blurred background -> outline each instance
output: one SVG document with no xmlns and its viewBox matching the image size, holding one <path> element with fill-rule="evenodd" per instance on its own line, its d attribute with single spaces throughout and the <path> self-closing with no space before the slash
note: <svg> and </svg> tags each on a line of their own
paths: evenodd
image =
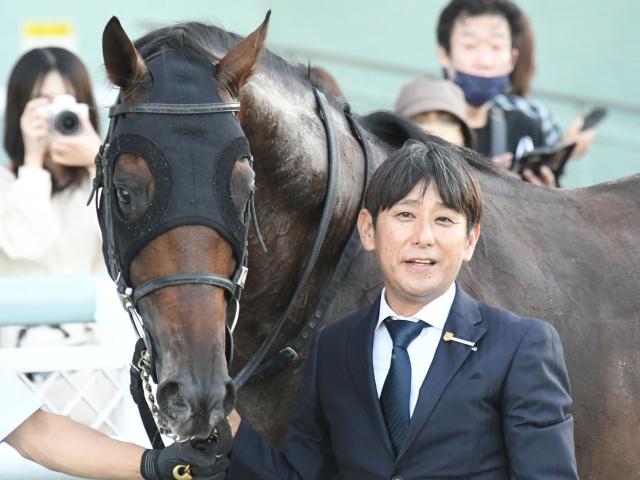
<svg viewBox="0 0 640 480">
<path fill-rule="evenodd" d="M 420 74 L 441 76 L 436 60 L 435 24 L 445 0 L 401 0 L 394 2 L 355 0 L 327 0 L 320 2 L 281 0 L 247 0 L 232 2 L 193 0 L 186 2 L 159 0 L 92 2 L 77 0 L 56 2 L 29 0 L 5 5 L 0 20 L 0 86 L 3 90 L 12 65 L 21 53 L 32 46 L 56 44 L 70 48 L 88 65 L 100 103 L 107 106 L 114 98 L 102 67 L 101 30 L 112 15 L 118 16 L 129 35 L 134 39 L 151 29 L 177 21 L 194 20 L 214 23 L 245 36 L 260 23 L 268 9 L 273 9 L 267 46 L 289 60 L 322 66 L 334 75 L 355 111 L 362 114 L 379 109 L 391 109 L 401 86 L 408 80 Z M 639 149 L 640 103 L 636 90 L 640 69 L 640 56 L 636 45 L 638 24 L 640 20 L 640 2 L 633 0 L 562 0 L 521 0 L 517 2 L 530 17 L 535 35 L 537 67 L 531 97 L 544 102 L 552 111 L 564 130 L 576 113 L 584 113 L 595 106 L 605 106 L 610 113 L 599 126 L 595 142 L 586 156 L 569 164 L 564 187 L 581 187 L 614 179 L 640 171 Z"/>
<path fill-rule="evenodd" d="M 109 2 L 25 0 L 3 4 L 0 24 L 0 126 L 3 130 L 6 84 L 11 68 L 22 53 L 36 46 L 62 45 L 79 55 L 89 69 L 100 109 L 102 133 L 107 129 L 106 113 L 117 93 L 108 83 L 102 63 L 101 40 L 103 28 L 111 16 L 116 14 L 132 39 L 153 29 L 179 21 L 194 20 L 215 24 L 245 36 L 261 23 L 267 10 L 273 10 L 266 46 L 290 61 L 319 66 L 333 74 L 357 114 L 392 109 L 403 84 L 420 75 L 442 78 L 436 58 L 436 21 L 447 0 L 348 1 L 266 0 L 221 1 L 113 0 Z M 636 46 L 640 11 L 638 0 L 515 0 L 530 18 L 535 36 L 537 68 L 530 97 L 550 107 L 562 129 L 566 129 L 573 118 L 598 106 L 609 110 L 587 155 L 569 163 L 562 185 L 569 188 L 584 187 L 640 172 L 640 100 L 636 94 L 640 69 L 640 55 Z M 103 332 L 101 344 L 54 349 L 0 348 L 0 364 L 13 367 L 50 410 L 77 418 L 108 434 L 146 444 L 137 413 L 128 394 L 127 371 L 134 338 L 120 305 L 106 301 L 115 294 L 110 279 L 82 276 L 5 277 L 0 270 L 0 325 L 56 325 L 64 322 L 96 325 Z M 0 460 L 4 466 L 2 478 L 23 479 L 67 479 L 71 477 L 47 472 L 21 459 L 15 451 L 0 444 Z M 61 406 L 46 398 L 54 387 L 65 388 L 71 400 Z M 45 379 L 37 383 L 28 372 L 39 372 Z M 0 164 L 7 161 L 4 149 L 0 149 Z"/>
</svg>

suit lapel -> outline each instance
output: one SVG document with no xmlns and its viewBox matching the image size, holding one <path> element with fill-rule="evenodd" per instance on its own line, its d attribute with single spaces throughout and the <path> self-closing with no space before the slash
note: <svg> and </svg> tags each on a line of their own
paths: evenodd
<svg viewBox="0 0 640 480">
<path fill-rule="evenodd" d="M 469 355 L 473 355 L 470 347 L 451 341 L 446 343 L 441 339 L 438 345 L 434 358 L 420 391 L 414 413 L 411 419 L 406 441 L 398 457 L 399 459 L 411 444 L 428 419 L 446 387 Z M 476 342 L 485 334 L 486 328 L 482 325 L 482 321 L 476 301 L 466 294 L 460 287 L 456 285 L 456 295 L 442 333 L 451 332 L 458 338 Z"/>
<path fill-rule="evenodd" d="M 373 370 L 372 359 L 373 338 L 380 307 L 380 296 L 368 310 L 352 324 L 349 340 L 348 367 L 362 404 L 367 412 L 376 432 L 380 435 L 382 442 L 393 456 L 393 449 L 385 424 L 378 397 Z"/>
</svg>

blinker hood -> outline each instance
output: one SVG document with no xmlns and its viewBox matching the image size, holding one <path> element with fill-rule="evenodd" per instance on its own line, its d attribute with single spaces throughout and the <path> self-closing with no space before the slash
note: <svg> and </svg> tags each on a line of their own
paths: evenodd
<svg viewBox="0 0 640 480">
<path fill-rule="evenodd" d="M 135 154 L 145 160 L 154 179 L 155 189 L 151 202 L 145 212 L 133 221 L 127 221 L 120 212 L 115 194 L 110 196 L 113 227 L 114 244 L 124 281 L 130 286 L 129 269 L 132 260 L 145 245 L 161 234 L 182 225 L 203 225 L 212 228 L 231 245 L 237 264 L 243 256 L 243 225 L 242 214 L 234 205 L 230 187 L 232 169 L 238 160 L 251 157 L 249 145 L 236 116 L 232 112 L 216 113 L 193 113 L 173 114 L 133 113 L 112 116 L 106 156 L 111 173 L 104 181 L 112 181 L 115 166 L 119 156 L 125 153 Z M 204 104 L 223 103 L 214 86 L 214 68 L 211 63 L 194 60 L 177 51 L 167 50 L 146 62 L 152 82 L 144 104 L 181 104 L 186 107 Z M 98 212 L 103 238 L 107 238 L 103 188 Z M 103 253 L 112 277 L 115 281 L 117 273 L 109 263 L 106 240 L 103 244 Z"/>
</svg>

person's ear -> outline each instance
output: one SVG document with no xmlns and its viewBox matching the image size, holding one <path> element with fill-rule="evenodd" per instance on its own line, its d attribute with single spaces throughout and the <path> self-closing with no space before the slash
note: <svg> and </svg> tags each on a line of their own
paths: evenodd
<svg viewBox="0 0 640 480">
<path fill-rule="evenodd" d="M 367 209 L 362 209 L 358 215 L 357 226 L 363 248 L 368 251 L 373 251 L 375 248 L 375 227 L 373 223 L 373 219 L 371 214 Z"/>
<path fill-rule="evenodd" d="M 471 229 L 467 237 L 464 248 L 463 259 L 464 262 L 469 262 L 472 257 L 477 243 L 480 236 L 480 224 L 475 224 Z"/>
<path fill-rule="evenodd" d="M 513 71 L 517 63 L 519 56 L 519 50 L 515 48 L 514 47 L 511 51 L 511 70 Z"/>
<path fill-rule="evenodd" d="M 452 80 L 454 75 L 454 70 L 451 64 L 450 54 L 446 50 L 443 46 L 437 46 L 437 58 L 440 65 L 446 73 L 448 79 Z"/>
</svg>

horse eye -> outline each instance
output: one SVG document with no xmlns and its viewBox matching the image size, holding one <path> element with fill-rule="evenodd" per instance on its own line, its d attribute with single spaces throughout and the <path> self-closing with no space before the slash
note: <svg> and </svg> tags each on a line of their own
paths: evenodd
<svg viewBox="0 0 640 480">
<path fill-rule="evenodd" d="M 129 191 L 122 187 L 116 187 L 116 191 L 118 202 L 121 207 L 131 206 L 132 202 L 132 198 L 131 195 Z"/>
<path fill-rule="evenodd" d="M 234 165 L 231 173 L 230 186 L 232 202 L 241 219 L 243 217 L 247 202 L 252 194 L 255 190 L 255 174 L 251 166 L 250 158 L 245 155 L 241 155 L 238 160 Z"/>
</svg>

